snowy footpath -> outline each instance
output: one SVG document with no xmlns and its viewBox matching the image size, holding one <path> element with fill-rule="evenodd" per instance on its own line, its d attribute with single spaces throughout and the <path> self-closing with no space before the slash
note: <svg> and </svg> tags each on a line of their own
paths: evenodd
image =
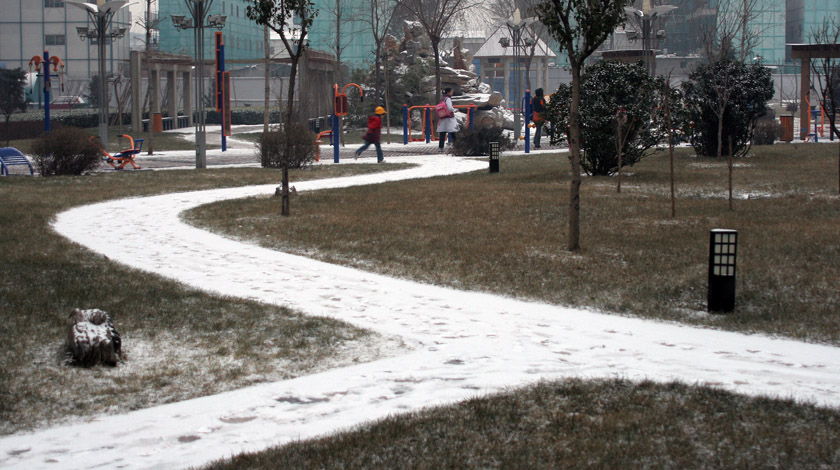
<svg viewBox="0 0 840 470">
<path fill-rule="evenodd" d="M 171 194 L 126 201 L 112 201 L 73 209 L 59 215 L 54 227 L 59 233 L 118 262 L 175 279 L 207 291 L 288 306 L 309 314 L 328 316 L 405 339 L 411 350 L 400 356 L 275 383 L 264 384 L 217 395 L 0 438 L 0 467 L 33 469 L 122 468 L 178 468 L 204 464 L 211 460 L 328 433 L 392 414 L 456 401 L 546 379 L 612 377 L 709 384 L 749 395 L 768 395 L 835 407 L 840 406 L 840 349 L 757 335 L 745 335 L 617 316 L 409 282 L 311 260 L 227 239 L 184 224 L 178 217 L 184 210 L 217 200 L 274 193 L 275 185 Z M 444 156 L 405 158 L 419 167 L 387 173 L 296 183 L 298 192 L 486 169 L 486 162 Z M 118 245 L 103 240 L 122 240 Z"/>
</svg>

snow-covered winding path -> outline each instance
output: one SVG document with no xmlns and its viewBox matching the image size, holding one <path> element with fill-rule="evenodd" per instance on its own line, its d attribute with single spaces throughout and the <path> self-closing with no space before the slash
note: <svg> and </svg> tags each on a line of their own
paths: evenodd
<svg viewBox="0 0 840 470">
<path fill-rule="evenodd" d="M 133 200 L 129 212 L 125 201 L 113 201 L 77 208 L 60 214 L 54 226 L 59 233 L 113 260 L 179 280 L 193 287 L 292 307 L 309 314 L 330 316 L 405 339 L 414 349 L 406 355 L 115 416 L 102 416 L 92 421 L 0 438 L 0 467 L 35 469 L 112 468 L 175 468 L 201 464 L 245 451 L 319 435 L 391 414 L 451 402 L 516 385 L 562 377 L 618 377 L 713 384 L 745 394 L 787 397 L 840 407 L 840 349 L 756 335 L 751 336 L 615 316 L 409 282 L 294 256 L 231 240 L 186 225 L 178 219 L 181 211 L 213 201 L 274 192 L 275 185 L 172 194 Z M 420 167 L 388 173 L 297 183 L 297 191 L 304 191 L 485 169 L 487 163 L 449 157 L 422 157 L 404 160 L 420 163 Z M 123 240 L 120 246 L 102 240 Z"/>
</svg>

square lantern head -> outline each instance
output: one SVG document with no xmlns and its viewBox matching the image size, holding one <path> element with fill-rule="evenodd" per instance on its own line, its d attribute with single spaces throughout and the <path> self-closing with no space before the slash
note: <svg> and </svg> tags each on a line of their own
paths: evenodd
<svg viewBox="0 0 840 470">
<path fill-rule="evenodd" d="M 711 247 L 710 260 L 711 274 L 715 276 L 721 276 L 730 277 L 735 276 L 736 261 L 737 239 L 738 234 L 736 230 L 718 229 L 711 230 Z"/>
<path fill-rule="evenodd" d="M 490 142 L 490 159 L 494 160 L 498 160 L 500 155 L 500 143 L 498 142 Z"/>
</svg>

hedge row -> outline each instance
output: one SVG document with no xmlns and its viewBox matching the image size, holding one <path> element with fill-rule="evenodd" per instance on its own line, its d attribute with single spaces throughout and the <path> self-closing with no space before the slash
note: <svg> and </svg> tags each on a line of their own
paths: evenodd
<svg viewBox="0 0 840 470">
<path fill-rule="evenodd" d="M 0 126 L 3 136 L 10 135 L 12 140 L 34 138 L 40 136 L 44 129 L 44 124 L 42 120 L 10 121 L 8 127 Z M 98 113 L 81 113 L 51 117 L 51 129 L 63 126 L 69 126 L 81 128 L 93 128 L 98 126 L 99 120 Z M 231 115 L 232 125 L 258 125 L 263 123 L 263 109 L 242 109 L 240 110 L 232 110 Z M 215 110 L 207 110 L 206 124 L 221 125 L 221 113 Z M 281 116 L 280 111 L 270 111 L 270 122 L 280 122 Z M 130 123 L 131 118 L 130 113 L 123 113 L 123 123 Z M 113 119 L 116 113 L 112 113 L 109 119 Z M 144 113 L 144 119 L 148 119 L 148 113 Z"/>
</svg>

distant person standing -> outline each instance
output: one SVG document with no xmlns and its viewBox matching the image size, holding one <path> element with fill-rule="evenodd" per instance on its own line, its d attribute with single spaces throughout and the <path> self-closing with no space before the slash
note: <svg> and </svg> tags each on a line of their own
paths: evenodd
<svg viewBox="0 0 840 470">
<path fill-rule="evenodd" d="M 439 150 L 443 151 L 446 140 L 447 132 L 451 137 L 453 144 L 457 138 L 455 134 L 458 130 L 458 123 L 454 116 L 455 116 L 455 109 L 451 101 L 452 89 L 448 87 L 444 89 L 441 104 L 444 104 L 448 112 L 446 117 L 439 117 L 439 121 L 437 127 L 437 131 L 439 134 Z"/>
<path fill-rule="evenodd" d="M 532 120 L 535 126 L 534 143 L 534 148 L 538 149 L 541 148 L 541 143 L 540 145 L 542 129 L 545 121 L 544 114 L 546 110 L 546 104 L 544 96 L 544 92 L 542 88 L 535 89 L 535 94 L 531 101 L 532 115 Z"/>
<path fill-rule="evenodd" d="M 366 132 L 363 137 L 364 143 L 359 149 L 355 151 L 355 157 L 359 157 L 361 153 L 367 149 L 372 144 L 374 145 L 377 155 L 377 163 L 383 163 L 384 159 L 380 143 L 382 122 L 380 116 L 386 113 L 385 109 L 380 106 L 375 108 L 374 115 L 369 116 L 368 121 L 368 127 Z"/>
</svg>

